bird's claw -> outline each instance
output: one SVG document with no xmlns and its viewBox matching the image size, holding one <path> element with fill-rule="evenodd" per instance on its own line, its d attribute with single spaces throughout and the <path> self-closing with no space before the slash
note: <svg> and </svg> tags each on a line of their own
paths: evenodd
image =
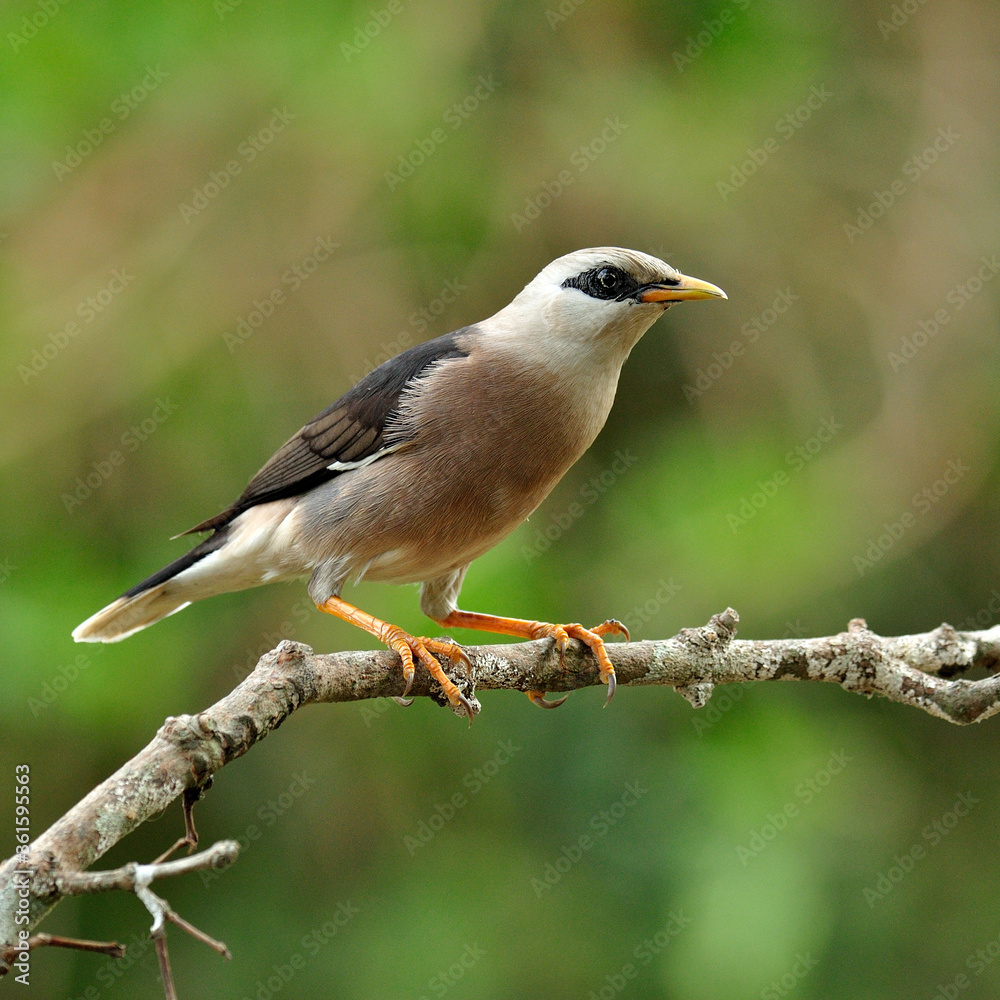
<svg viewBox="0 0 1000 1000">
<path fill-rule="evenodd" d="M 526 695 L 532 703 L 543 709 L 555 709 L 564 703 L 569 696 L 568 694 L 558 699 L 551 701 L 545 700 L 546 691 L 527 691 Z"/>
<path fill-rule="evenodd" d="M 628 629 L 623 623 L 616 619 L 609 619 L 601 624 L 594 627 L 591 631 L 599 636 L 610 634 L 616 634 L 624 636 L 627 645 L 630 641 L 630 634 Z M 602 666 L 601 677 L 602 681 L 608 685 L 608 692 L 604 707 L 608 706 L 616 691 L 617 683 L 613 665 L 606 671 Z"/>
<path fill-rule="evenodd" d="M 616 674 L 612 668 L 612 671 L 602 678 L 608 686 L 608 692 L 606 700 L 603 707 L 607 707 L 614 695 L 617 687 Z"/>
<path fill-rule="evenodd" d="M 453 662 L 462 662 L 465 667 L 466 680 L 471 679 L 472 673 L 472 663 L 470 657 L 460 645 L 448 639 L 431 639 L 422 637 L 417 641 L 436 657 L 445 656 Z M 451 691 L 437 678 L 449 700 L 450 704 L 455 708 L 462 707 L 468 716 L 470 727 L 477 711 L 472 703 L 445 675 L 445 678 L 451 686 Z"/>
<path fill-rule="evenodd" d="M 614 667 L 609 658 L 602 635 L 617 634 L 624 635 L 629 641 L 629 632 L 624 624 L 614 619 L 610 619 L 592 629 L 587 629 L 578 623 L 563 625 L 558 625 L 543 623 L 534 623 L 532 630 L 534 637 L 550 637 L 555 641 L 560 657 L 560 664 L 564 664 L 564 656 L 570 638 L 580 640 L 591 650 L 598 662 L 601 681 L 609 686 L 605 707 L 611 700 L 617 688 Z M 562 702 L 545 703 L 545 707 L 551 707 L 563 703 Z M 530 700 L 539 704 L 534 697 Z"/>
<path fill-rule="evenodd" d="M 594 627 L 591 631 L 598 635 L 602 636 L 608 634 L 616 634 L 624 636 L 626 643 L 630 643 L 630 634 L 628 628 L 620 621 L 616 619 L 609 619 L 601 624 Z"/>
<path fill-rule="evenodd" d="M 413 703 L 414 699 L 406 697 L 411 690 L 415 674 L 415 670 L 412 661 L 408 663 L 404 657 L 403 662 L 403 671 L 405 682 L 404 690 L 401 696 L 392 696 L 393 700 L 399 705 L 403 707 L 410 707 Z"/>
<path fill-rule="evenodd" d="M 471 701 L 460 691 L 456 689 L 458 697 L 459 704 L 464 708 L 469 720 L 469 727 L 471 727 L 473 721 L 476 713 L 475 709 Z M 454 702 L 452 702 L 452 706 L 457 707 Z"/>
<path fill-rule="evenodd" d="M 446 638 L 435 640 L 421 640 L 437 653 L 442 653 L 454 662 L 460 662 L 464 664 L 467 679 L 471 678 L 473 669 L 471 658 L 462 646 Z"/>
<path fill-rule="evenodd" d="M 471 725 L 476 713 L 475 707 L 448 677 L 435 655 L 466 662 L 467 673 L 471 671 L 471 662 L 467 654 L 456 643 L 412 636 L 395 626 L 393 632 L 382 639 L 399 654 L 403 664 L 403 671 L 406 682 L 402 697 L 394 696 L 395 702 L 407 708 L 414 700 L 406 698 L 412 686 L 415 672 L 414 655 L 422 662 L 434 679 L 438 681 L 444 694 L 453 708 L 461 708 L 467 716 Z"/>
</svg>

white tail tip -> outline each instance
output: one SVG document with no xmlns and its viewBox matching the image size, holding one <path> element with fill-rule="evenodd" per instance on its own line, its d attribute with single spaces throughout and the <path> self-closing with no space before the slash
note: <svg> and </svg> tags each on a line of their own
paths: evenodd
<svg viewBox="0 0 1000 1000">
<path fill-rule="evenodd" d="M 120 641 L 158 621 L 187 607 L 190 601 L 184 600 L 175 594 L 167 594 L 165 584 L 131 597 L 121 597 L 89 618 L 73 630 L 72 637 L 77 642 L 102 642 L 107 643 Z"/>
</svg>

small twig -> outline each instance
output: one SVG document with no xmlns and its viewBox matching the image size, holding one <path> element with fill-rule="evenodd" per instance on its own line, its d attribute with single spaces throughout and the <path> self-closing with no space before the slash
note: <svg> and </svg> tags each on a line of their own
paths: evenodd
<svg viewBox="0 0 1000 1000">
<path fill-rule="evenodd" d="M 213 938 L 181 917 L 161 900 L 165 907 L 165 917 L 192 936 L 210 947 L 227 960 L 232 960 L 232 955 L 226 944 Z"/>
<path fill-rule="evenodd" d="M 166 936 L 166 920 L 170 920 L 199 940 L 207 944 L 228 960 L 231 954 L 225 944 L 214 939 L 176 914 L 167 901 L 152 892 L 150 885 L 169 864 L 131 865 L 133 884 L 134 892 L 153 917 L 153 924 L 149 933 L 155 944 L 167 1000 L 176 1000 L 176 992 L 170 965 Z M 238 853 L 238 845 L 231 841 L 214 846 L 235 845 Z M 191 859 L 183 859 L 171 864 L 178 866 Z M 213 848 L 202 856 L 211 855 Z"/>
<path fill-rule="evenodd" d="M 227 840 L 218 842 L 206 851 L 173 861 L 157 861 L 146 865 L 130 863 L 118 869 L 104 872 L 80 872 L 60 874 L 56 879 L 56 890 L 64 896 L 119 890 L 134 892 L 153 917 L 150 935 L 155 944 L 167 1000 L 176 1000 L 176 991 L 173 981 L 166 941 L 166 920 L 171 921 L 227 959 L 231 959 L 231 954 L 225 944 L 213 938 L 176 914 L 167 902 L 149 889 L 152 882 L 158 879 L 210 868 L 223 868 L 234 862 L 240 850 L 238 841 Z M 198 797 L 192 797 L 191 805 Z M 88 950 L 104 950 L 96 947 Z M 186 808 L 186 817 L 191 815 Z"/>
<path fill-rule="evenodd" d="M 52 946 L 106 954 L 111 957 L 120 958 L 124 956 L 126 949 L 125 945 L 115 942 L 104 942 L 72 938 L 44 933 L 40 933 L 31 937 L 28 942 L 29 948 Z"/>
<path fill-rule="evenodd" d="M 153 864 L 158 864 L 164 862 L 176 851 L 183 846 L 188 845 L 188 855 L 193 853 L 199 841 L 199 837 L 194 823 L 193 810 L 194 804 L 201 799 L 204 793 L 212 785 L 212 779 L 210 778 L 204 785 L 196 786 L 185 790 L 183 798 L 183 806 L 185 826 L 185 835 L 177 840 L 173 845 L 155 859 Z"/>
<path fill-rule="evenodd" d="M 118 869 L 101 872 L 76 872 L 60 874 L 56 878 L 56 887 L 60 895 L 66 896 L 118 890 L 138 893 L 141 878 L 146 886 L 158 879 L 210 868 L 221 869 L 234 862 L 239 854 L 239 842 L 231 840 L 225 840 L 200 853 L 176 860 L 142 865 L 132 862 Z"/>
<path fill-rule="evenodd" d="M 162 982 L 164 987 L 166 1000 L 178 1000 L 171 970 L 165 932 L 154 934 L 155 946 L 160 968 Z"/>
<path fill-rule="evenodd" d="M 157 864 L 163 863 L 165 861 L 182 846 L 190 843 L 185 836 L 177 840 L 174 844 L 156 858 L 152 863 Z"/>
<path fill-rule="evenodd" d="M 208 935 L 182 918 L 172 909 L 167 901 L 153 893 L 149 886 L 157 876 L 157 865 L 135 865 L 135 892 L 155 919 L 150 933 L 154 938 L 165 933 L 165 920 L 169 920 L 199 940 L 208 945 L 228 960 L 232 957 L 226 945 Z"/>
<path fill-rule="evenodd" d="M 30 937 L 26 943 L 27 951 L 47 946 L 73 949 L 104 954 L 114 958 L 122 958 L 126 951 L 126 947 L 116 942 L 104 942 L 73 938 L 41 932 Z M 26 949 L 18 947 L 11 947 L 4 950 L 0 956 L 0 960 L 7 962 L 11 961 L 15 955 Z"/>
</svg>

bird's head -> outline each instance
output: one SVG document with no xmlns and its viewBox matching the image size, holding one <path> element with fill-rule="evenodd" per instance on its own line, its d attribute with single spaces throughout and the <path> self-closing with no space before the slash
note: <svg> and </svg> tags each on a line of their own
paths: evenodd
<svg viewBox="0 0 1000 1000">
<path fill-rule="evenodd" d="M 577 349 L 602 346 L 627 354 L 642 335 L 665 310 L 677 302 L 695 299 L 728 298 L 716 285 L 682 274 L 662 260 L 639 251 L 610 247 L 579 250 L 554 260 L 529 283 L 508 307 L 526 319 L 525 314 L 539 317 L 548 339 L 557 339 Z"/>
</svg>

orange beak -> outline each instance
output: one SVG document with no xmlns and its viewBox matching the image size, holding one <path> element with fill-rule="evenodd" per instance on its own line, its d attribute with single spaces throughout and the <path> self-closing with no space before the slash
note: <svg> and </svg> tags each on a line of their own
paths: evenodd
<svg viewBox="0 0 1000 1000">
<path fill-rule="evenodd" d="M 677 284 L 655 284 L 647 286 L 638 296 L 639 301 L 645 303 L 679 301 L 716 298 L 727 299 L 728 297 L 722 289 L 706 281 L 679 274 Z"/>
</svg>

